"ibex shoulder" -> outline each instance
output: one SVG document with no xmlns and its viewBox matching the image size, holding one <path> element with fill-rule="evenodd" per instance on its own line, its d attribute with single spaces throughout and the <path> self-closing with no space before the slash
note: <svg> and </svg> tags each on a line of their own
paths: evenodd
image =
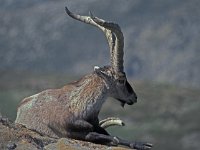
<svg viewBox="0 0 200 150">
<path fill-rule="evenodd" d="M 50 101 L 54 100 L 59 101 L 63 101 L 69 99 L 70 95 L 74 95 L 72 94 L 75 93 L 79 94 L 80 97 L 84 97 L 85 94 L 86 96 L 89 91 L 89 93 L 93 93 L 96 91 L 93 89 L 100 88 L 101 88 L 104 83 L 102 78 L 98 77 L 98 75 L 94 73 L 90 73 L 92 74 L 89 74 L 76 81 L 71 82 L 67 84 L 59 89 L 48 89 L 34 95 L 24 98 L 20 103 L 18 107 L 19 108 L 23 106 L 27 106 L 30 107 L 35 103 L 45 103 L 46 101 Z M 93 90 L 94 92 L 92 92 Z"/>
</svg>

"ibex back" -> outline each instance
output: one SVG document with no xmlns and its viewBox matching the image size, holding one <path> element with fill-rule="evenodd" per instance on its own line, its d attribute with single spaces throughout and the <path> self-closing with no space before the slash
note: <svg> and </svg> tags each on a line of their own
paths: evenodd
<svg viewBox="0 0 200 150">
<path fill-rule="evenodd" d="M 110 49 L 111 59 L 111 66 L 95 67 L 93 72 L 85 76 L 79 80 L 68 84 L 60 89 L 50 89 L 24 99 L 20 104 L 18 108 L 16 121 L 14 122 L 25 125 L 28 128 L 36 131 L 42 134 L 57 138 L 60 137 L 66 137 L 98 143 L 113 145 L 124 145 L 129 147 L 143 150 L 146 149 L 150 149 L 152 145 L 148 143 L 143 143 L 131 142 L 109 135 L 108 133 L 99 123 L 98 115 L 101 109 L 102 105 L 108 97 L 112 97 L 120 101 L 122 106 L 126 104 L 131 105 L 137 101 L 137 96 L 128 82 L 124 71 L 123 70 L 123 50 L 124 42 L 123 35 L 120 28 L 117 24 L 105 22 L 105 21 L 91 15 L 89 16 L 82 16 L 71 13 L 66 7 L 66 11 L 68 15 L 75 19 L 95 26 L 101 29 L 105 34 L 107 38 Z"/>
</svg>

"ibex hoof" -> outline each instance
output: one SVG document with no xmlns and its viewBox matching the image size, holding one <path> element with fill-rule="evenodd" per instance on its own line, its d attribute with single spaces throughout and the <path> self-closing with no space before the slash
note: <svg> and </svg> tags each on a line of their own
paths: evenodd
<svg viewBox="0 0 200 150">
<path fill-rule="evenodd" d="M 149 150 L 154 146 L 150 143 L 140 142 L 134 142 L 130 144 L 130 148 L 136 149 L 139 150 Z"/>
</svg>

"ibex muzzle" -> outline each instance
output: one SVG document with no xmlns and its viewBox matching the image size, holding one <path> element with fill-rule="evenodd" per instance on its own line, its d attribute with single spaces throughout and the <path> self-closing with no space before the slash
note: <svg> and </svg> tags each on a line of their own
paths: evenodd
<svg viewBox="0 0 200 150">
<path fill-rule="evenodd" d="M 121 79 L 117 79 L 116 84 L 117 82 L 117 86 L 116 86 L 118 93 L 116 97 L 115 98 L 121 102 L 122 107 L 124 107 L 125 104 L 131 105 L 137 102 L 137 96 L 133 89 L 127 80 L 126 75 L 125 77 L 125 73 L 119 78 Z"/>
<path fill-rule="evenodd" d="M 123 81 L 125 82 L 123 86 L 122 84 L 121 87 L 119 90 L 120 90 L 119 93 L 123 92 L 123 95 L 126 95 L 125 98 L 115 98 L 121 102 L 121 106 L 124 107 L 125 104 L 131 105 L 137 102 L 137 96 L 133 89 L 132 88 L 128 81 Z"/>
</svg>

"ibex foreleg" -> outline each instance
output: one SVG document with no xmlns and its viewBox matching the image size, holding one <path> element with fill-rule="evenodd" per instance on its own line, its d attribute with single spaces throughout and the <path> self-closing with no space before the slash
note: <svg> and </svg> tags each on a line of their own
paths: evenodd
<svg viewBox="0 0 200 150">
<path fill-rule="evenodd" d="M 109 135 L 105 129 L 99 126 L 94 126 L 88 122 L 84 120 L 80 120 L 77 122 L 76 120 L 72 126 L 68 126 L 68 131 L 71 131 L 69 132 L 68 133 L 68 137 L 80 140 L 82 140 L 99 144 L 104 144 L 112 146 L 116 146 L 120 145 L 127 146 L 127 147 L 139 150 L 148 150 L 152 148 L 152 144 L 147 143 L 143 142 L 134 142 L 126 140 L 121 139 L 117 137 Z M 82 127 L 83 124 L 84 127 Z M 83 129 L 84 128 L 84 131 Z"/>
<path fill-rule="evenodd" d="M 85 138 L 86 141 L 88 141 L 96 143 L 105 144 L 113 146 L 116 146 L 121 145 L 126 146 L 133 149 L 142 150 L 148 150 L 152 148 L 152 144 L 143 142 L 133 142 L 121 139 L 117 137 L 108 135 L 101 134 L 94 132 L 90 132 Z"/>
</svg>

